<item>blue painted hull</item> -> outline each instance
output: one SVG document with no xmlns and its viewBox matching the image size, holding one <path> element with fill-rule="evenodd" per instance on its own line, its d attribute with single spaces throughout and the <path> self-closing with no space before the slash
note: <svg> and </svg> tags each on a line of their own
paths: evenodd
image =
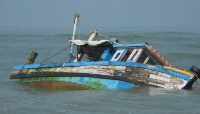
<svg viewBox="0 0 200 114">
<path fill-rule="evenodd" d="M 100 90 L 120 90 L 129 89 L 133 88 L 133 85 L 150 85 L 167 88 L 178 88 L 180 89 L 185 87 L 192 77 L 190 75 L 165 68 L 161 66 L 154 66 L 145 64 L 135 63 L 131 61 L 124 62 L 110 61 L 102 61 L 100 62 L 78 62 L 74 63 L 54 64 L 48 64 L 42 65 L 38 64 L 26 65 L 22 65 L 14 67 L 13 72 L 11 76 L 11 81 L 28 82 L 62 82 L 80 85 L 90 88 Z"/>
</svg>

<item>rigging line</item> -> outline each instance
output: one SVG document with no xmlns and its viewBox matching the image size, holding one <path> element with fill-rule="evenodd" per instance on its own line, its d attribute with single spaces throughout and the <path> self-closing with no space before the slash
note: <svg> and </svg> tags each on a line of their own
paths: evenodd
<svg viewBox="0 0 200 114">
<path fill-rule="evenodd" d="M 98 33 L 100 36 L 110 39 L 111 37 L 106 36 L 102 34 Z M 128 43 L 121 41 L 120 42 L 124 44 L 128 44 Z"/>
<path fill-rule="evenodd" d="M 91 33 L 93 31 L 84 20 L 80 17 L 79 18 L 83 23 L 86 27 L 87 26 Z M 97 33 L 99 34 L 99 35 L 109 39 L 111 38 L 102 34 Z M 128 43 L 121 41 L 120 42 L 124 44 L 128 44 Z"/>
<path fill-rule="evenodd" d="M 45 60 L 55 46 L 64 33 L 71 22 L 70 20 L 66 25 L 65 29 L 58 35 L 60 36 L 57 36 L 56 40 L 53 44 L 51 48 L 50 48 L 48 52 L 45 56 L 41 63 L 41 64 L 44 63 Z M 73 18 L 72 19 L 73 21 Z"/>
<path fill-rule="evenodd" d="M 118 42 L 122 42 L 124 44 L 128 44 L 128 43 L 121 41 Z"/>
<path fill-rule="evenodd" d="M 197 76 L 198 75 L 186 69 L 184 69 L 178 66 L 174 66 L 177 68 L 184 71 L 189 72 L 192 74 L 198 78 L 196 79 L 199 79 L 200 81 L 200 78 Z"/>
<path fill-rule="evenodd" d="M 90 35 L 90 32 L 89 34 L 87 34 L 82 38 L 88 37 L 86 36 Z"/>
<path fill-rule="evenodd" d="M 83 19 L 79 17 L 79 18 L 83 23 L 86 27 L 87 25 L 87 27 L 90 31 L 91 33 L 93 31 Z"/>
<path fill-rule="evenodd" d="M 106 36 L 102 34 L 98 33 L 100 36 L 110 39 L 110 37 L 108 36 Z"/>
<path fill-rule="evenodd" d="M 42 64 L 49 60 L 57 55 L 71 46 L 72 45 L 68 45 L 68 46 L 64 48 L 60 51 L 50 57 L 42 62 L 41 64 Z"/>
</svg>

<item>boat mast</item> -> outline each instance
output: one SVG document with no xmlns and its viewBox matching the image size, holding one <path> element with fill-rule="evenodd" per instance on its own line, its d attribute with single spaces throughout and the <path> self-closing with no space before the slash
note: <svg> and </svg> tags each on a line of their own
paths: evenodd
<svg viewBox="0 0 200 114">
<path fill-rule="evenodd" d="M 75 14 L 74 23 L 74 27 L 72 37 L 73 38 L 70 40 L 74 40 L 75 36 L 77 23 L 78 19 L 80 19 L 82 21 L 80 17 L 80 14 L 76 13 Z M 90 29 L 91 33 L 90 37 L 89 37 L 88 41 L 93 41 L 95 37 L 96 38 L 98 35 L 98 34 L 97 30 L 91 30 L 90 28 L 88 25 L 89 30 Z M 77 56 L 75 60 L 74 61 L 75 62 L 79 62 L 84 54 L 81 52 L 80 51 L 80 46 L 78 47 L 79 49 L 79 51 L 77 51 Z M 71 62 L 72 60 L 73 55 L 72 57 L 73 48 L 73 45 L 75 45 L 71 42 L 71 48 L 69 56 L 69 62 Z M 84 23 L 87 25 L 85 22 Z"/>
<path fill-rule="evenodd" d="M 80 14 L 76 13 L 75 13 L 74 26 L 72 37 L 71 41 L 72 40 L 74 40 L 76 31 L 76 28 L 77 22 L 80 16 Z M 71 62 L 73 49 L 73 43 L 71 43 L 71 48 L 69 56 L 69 62 Z"/>
</svg>

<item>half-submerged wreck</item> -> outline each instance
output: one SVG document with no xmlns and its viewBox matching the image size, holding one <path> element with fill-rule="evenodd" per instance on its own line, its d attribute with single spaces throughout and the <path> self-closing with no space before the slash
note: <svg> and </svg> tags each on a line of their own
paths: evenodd
<svg viewBox="0 0 200 114">
<path fill-rule="evenodd" d="M 77 47 L 77 54 L 75 58 L 71 56 L 69 62 L 57 64 L 33 64 L 37 54 L 36 52 L 33 52 L 24 65 L 19 65 L 14 67 L 10 79 L 13 81 L 21 82 L 25 82 L 35 86 L 39 86 L 46 87 L 50 89 L 55 89 L 78 90 L 86 89 L 109 90 L 119 90 L 130 89 L 137 85 L 155 86 L 160 87 L 172 89 L 188 89 L 192 88 L 193 83 L 200 77 L 200 70 L 196 67 L 192 66 L 189 70 L 185 70 L 178 68 L 173 67 L 164 56 L 160 53 L 151 45 L 147 43 L 137 44 L 120 44 L 116 38 L 113 38 L 109 40 L 103 40 L 97 41 L 93 39 L 98 35 L 97 31 L 92 31 L 88 40 L 89 41 L 77 40 L 74 39 L 76 31 L 77 20 L 81 18 L 79 14 L 75 14 L 74 29 L 72 37 L 70 41 L 71 45 L 71 50 L 69 55 L 72 55 L 73 46 L 76 45 Z M 87 55 L 90 61 L 82 61 L 83 55 Z"/>
</svg>

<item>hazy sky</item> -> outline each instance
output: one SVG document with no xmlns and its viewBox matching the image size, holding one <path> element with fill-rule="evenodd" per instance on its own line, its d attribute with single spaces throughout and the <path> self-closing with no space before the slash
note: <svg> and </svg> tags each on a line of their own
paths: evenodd
<svg viewBox="0 0 200 114">
<path fill-rule="evenodd" d="M 63 28 L 72 18 L 75 12 L 75 11 L 79 12 L 82 18 L 93 28 L 107 28 L 124 29 L 147 28 L 200 28 L 200 0 L 0 0 L 0 30 L 8 29 L 20 29 L 24 30 L 28 29 L 49 28 Z"/>
</svg>

